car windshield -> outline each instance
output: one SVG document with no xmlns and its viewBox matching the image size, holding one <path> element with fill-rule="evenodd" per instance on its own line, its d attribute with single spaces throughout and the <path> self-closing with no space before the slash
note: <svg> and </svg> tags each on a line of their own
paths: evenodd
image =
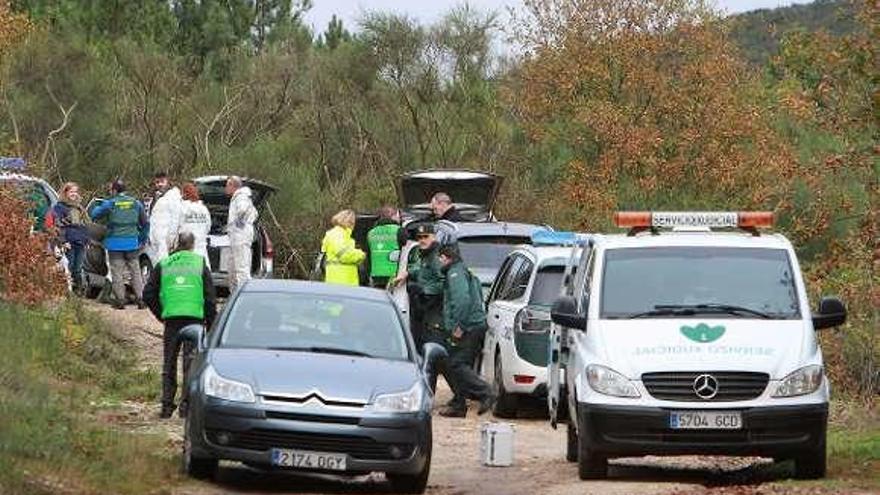
<svg viewBox="0 0 880 495">
<path fill-rule="evenodd" d="M 391 302 L 379 302 L 350 298 L 321 296 L 299 293 L 244 292 L 237 297 L 224 326 L 220 341 L 220 347 L 292 350 L 365 356 L 396 360 L 407 360 L 409 355 L 404 331 L 397 313 Z"/>
<path fill-rule="evenodd" d="M 547 266 L 539 269 L 533 287 L 529 304 L 535 306 L 545 306 L 550 307 L 555 300 L 560 296 L 560 292 L 565 270 L 563 266 Z"/>
<path fill-rule="evenodd" d="M 516 246 L 529 243 L 530 239 L 525 237 L 503 236 L 491 237 L 459 238 L 458 243 L 460 252 L 463 260 L 468 267 L 476 269 L 488 269 L 496 271 L 500 268 L 507 256 Z"/>
<path fill-rule="evenodd" d="M 672 317 L 705 317 L 708 313 L 720 318 L 755 317 L 786 319 L 799 319 L 800 312 L 792 267 L 787 252 L 780 249 L 701 247 L 653 247 L 646 248 L 610 249 L 605 254 L 601 304 L 601 318 L 629 318 L 643 316 Z"/>
</svg>

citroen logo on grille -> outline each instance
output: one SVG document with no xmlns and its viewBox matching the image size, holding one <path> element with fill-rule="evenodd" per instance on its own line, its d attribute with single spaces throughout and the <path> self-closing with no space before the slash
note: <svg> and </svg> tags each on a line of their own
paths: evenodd
<svg viewBox="0 0 880 495">
<path fill-rule="evenodd" d="M 716 378 L 708 374 L 704 374 L 696 377 L 693 383 L 693 389 L 696 395 L 702 399 L 707 400 L 714 398 L 717 394 L 719 389 L 719 384 Z"/>
</svg>

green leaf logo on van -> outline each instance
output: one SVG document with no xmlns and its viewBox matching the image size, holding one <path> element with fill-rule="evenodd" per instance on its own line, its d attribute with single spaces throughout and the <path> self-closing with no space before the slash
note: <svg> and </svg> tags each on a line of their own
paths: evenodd
<svg viewBox="0 0 880 495">
<path fill-rule="evenodd" d="M 711 327 L 703 322 L 693 327 L 685 325 L 681 327 L 680 332 L 686 337 L 693 341 L 701 343 L 710 343 L 716 341 L 724 335 L 725 331 L 725 326 L 715 326 Z"/>
</svg>

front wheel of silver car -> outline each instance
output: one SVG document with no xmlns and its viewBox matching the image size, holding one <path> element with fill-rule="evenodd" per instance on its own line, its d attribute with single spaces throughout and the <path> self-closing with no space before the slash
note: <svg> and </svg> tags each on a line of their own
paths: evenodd
<svg viewBox="0 0 880 495">
<path fill-rule="evenodd" d="M 187 416 L 184 427 L 184 437 L 182 457 L 182 466 L 184 474 L 197 479 L 211 479 L 215 476 L 218 469 L 218 459 L 198 457 L 193 456 L 191 424 Z"/>
<path fill-rule="evenodd" d="M 420 472 L 413 474 L 404 474 L 386 473 L 386 476 L 391 486 L 394 493 L 407 494 L 420 494 L 424 493 L 427 487 L 430 472 L 432 452 L 430 437 L 427 446 L 427 454 L 425 464 Z"/>
</svg>

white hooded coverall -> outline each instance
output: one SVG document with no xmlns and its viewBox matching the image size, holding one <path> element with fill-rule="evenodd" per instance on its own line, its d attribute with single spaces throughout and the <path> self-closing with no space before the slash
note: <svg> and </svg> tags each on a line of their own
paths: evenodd
<svg viewBox="0 0 880 495">
<path fill-rule="evenodd" d="M 157 263 L 167 257 L 175 245 L 179 231 L 180 219 L 182 212 L 183 202 L 180 190 L 176 187 L 172 187 L 156 200 L 151 208 L 150 221 L 150 244 L 152 248 L 154 257 L 153 262 Z"/>
<path fill-rule="evenodd" d="M 227 226 L 227 232 L 229 237 L 230 245 L 229 288 L 231 293 L 251 277 L 252 253 L 252 247 L 255 233 L 254 224 L 259 216 L 252 200 L 252 190 L 248 187 L 240 187 L 232 196 L 229 208 Z"/>
<path fill-rule="evenodd" d="M 193 234 L 195 239 L 194 252 L 204 257 L 206 265 L 210 271 L 211 267 L 207 249 L 207 239 L 211 229 L 212 222 L 210 213 L 207 207 L 200 201 L 192 201 L 184 200 L 180 220 L 180 233 L 189 232 Z"/>
</svg>

